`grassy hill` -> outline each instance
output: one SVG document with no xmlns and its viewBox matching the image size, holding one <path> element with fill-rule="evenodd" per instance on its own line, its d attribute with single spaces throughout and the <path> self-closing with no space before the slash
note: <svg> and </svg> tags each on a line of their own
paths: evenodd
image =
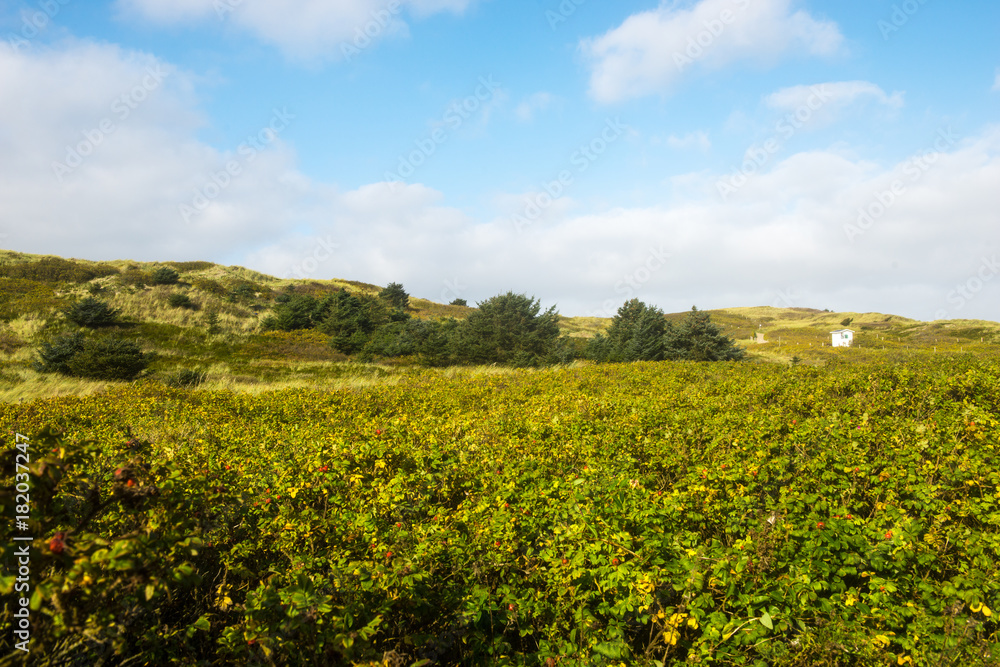
<svg viewBox="0 0 1000 667">
<path fill-rule="evenodd" d="M 394 381 L 410 372 L 407 359 L 368 364 L 354 363 L 328 345 L 326 337 L 317 331 L 263 332 L 260 325 L 282 294 L 308 294 L 319 297 L 341 290 L 354 294 L 376 295 L 382 287 L 357 281 L 281 279 L 237 266 L 224 266 L 208 262 L 143 262 L 119 260 L 101 262 L 36 255 L 0 250 L 0 400 L 10 401 L 41 396 L 90 393 L 105 388 L 108 383 L 44 375 L 31 369 L 39 344 L 74 328 L 60 312 L 76 300 L 95 295 L 120 311 L 124 323 L 114 328 L 117 335 L 134 340 L 156 355 L 150 374 L 164 381 L 183 368 L 206 371 L 209 387 L 253 391 L 292 386 L 351 386 Z M 750 361 L 819 365 L 834 360 L 866 359 L 878 351 L 902 354 L 920 350 L 960 353 L 995 350 L 1000 343 L 1000 323 L 971 320 L 924 322 L 882 313 L 837 313 L 801 308 L 748 307 L 708 310 L 715 322 L 748 349 Z M 474 310 L 411 296 L 409 314 L 416 318 L 464 318 Z M 591 317 L 561 317 L 560 326 L 565 335 L 584 340 L 606 329 L 611 320 Z M 858 334 L 856 349 L 831 349 L 829 332 L 849 317 Z M 180 273 L 178 284 L 152 285 L 152 272 L 166 266 Z M 187 296 L 192 307 L 171 307 L 169 299 L 178 293 Z M 757 332 L 764 334 L 765 344 L 751 342 Z M 671 313 L 667 318 L 678 321 L 686 313 Z"/>
</svg>

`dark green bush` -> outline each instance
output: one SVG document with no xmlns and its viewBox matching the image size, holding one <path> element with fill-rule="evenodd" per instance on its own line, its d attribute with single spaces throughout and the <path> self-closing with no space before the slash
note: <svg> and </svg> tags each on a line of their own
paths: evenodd
<svg viewBox="0 0 1000 667">
<path fill-rule="evenodd" d="M 154 270 L 150 275 L 150 280 L 153 285 L 169 285 L 176 284 L 179 280 L 179 274 L 175 269 L 168 267 L 161 267 Z"/>
<path fill-rule="evenodd" d="M 82 333 L 73 333 L 58 337 L 51 342 L 43 343 L 38 352 L 39 359 L 34 362 L 33 366 L 36 371 L 43 372 L 56 372 L 68 375 L 72 375 L 69 364 L 73 357 L 84 349 L 85 338 Z"/>
<path fill-rule="evenodd" d="M 57 372 L 71 376 L 103 380 L 133 380 L 148 366 L 151 356 L 143 353 L 137 343 L 116 337 L 87 338 L 78 332 L 62 336 L 49 343 L 43 344 L 39 350 L 40 360 L 35 362 L 34 369 L 40 372 Z"/>
<path fill-rule="evenodd" d="M 75 303 L 64 311 L 67 319 L 80 326 L 93 328 L 113 325 L 118 322 L 119 311 L 111 307 L 106 303 L 92 297 L 88 297 Z"/>
<path fill-rule="evenodd" d="M 188 295 L 181 293 L 174 293 L 169 295 L 168 299 L 168 303 L 171 307 L 180 308 L 195 309 L 196 305 L 190 298 Z"/>
<path fill-rule="evenodd" d="M 130 381 L 136 378 L 149 364 L 148 355 L 144 354 L 137 343 L 127 340 L 112 337 L 85 341 L 83 350 L 72 357 L 68 363 L 70 374 L 80 377 L 103 380 L 117 380 Z"/>
<path fill-rule="evenodd" d="M 460 306 L 467 307 L 467 301 L 464 299 L 458 298 L 451 301 L 449 305 L 456 306 Z"/>
</svg>

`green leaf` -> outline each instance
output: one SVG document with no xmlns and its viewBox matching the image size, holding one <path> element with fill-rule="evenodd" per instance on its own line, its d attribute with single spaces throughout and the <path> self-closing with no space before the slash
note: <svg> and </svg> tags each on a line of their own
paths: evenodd
<svg viewBox="0 0 1000 667">
<path fill-rule="evenodd" d="M 765 611 L 759 619 L 760 623 L 769 630 L 773 630 L 773 623 L 769 613 Z"/>
</svg>

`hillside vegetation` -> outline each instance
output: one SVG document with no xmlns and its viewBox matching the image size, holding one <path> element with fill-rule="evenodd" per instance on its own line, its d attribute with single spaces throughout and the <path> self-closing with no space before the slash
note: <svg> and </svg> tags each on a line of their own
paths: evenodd
<svg viewBox="0 0 1000 667">
<path fill-rule="evenodd" d="M 147 263 L 124 260 L 97 262 L 0 251 L 0 400 L 16 400 L 42 396 L 86 394 L 109 387 L 108 381 L 40 373 L 33 368 L 39 346 L 74 328 L 62 311 L 88 297 L 102 300 L 119 313 L 120 322 L 113 334 L 140 345 L 151 361 L 144 376 L 171 382 L 184 373 L 203 373 L 204 387 L 258 392 L 273 388 L 314 386 L 343 387 L 397 380 L 410 372 L 415 358 L 371 358 L 362 363 L 330 347 L 328 336 L 317 330 L 266 331 L 263 324 L 287 295 L 308 295 L 320 300 L 341 292 L 372 299 L 384 288 L 356 281 L 279 279 L 240 267 L 198 261 Z M 1000 325 L 994 322 L 958 320 L 927 323 L 879 313 L 835 313 L 808 309 L 759 307 L 705 311 L 724 333 L 746 349 L 749 361 L 815 365 L 868 358 L 879 349 L 903 358 L 914 351 L 971 352 L 994 350 L 1000 342 Z M 424 321 L 465 320 L 476 308 L 444 305 L 411 296 L 405 313 L 411 318 Z M 580 352 L 585 342 L 608 329 L 611 319 L 556 317 L 562 335 Z M 829 348 L 829 333 L 849 317 L 858 333 L 856 348 L 848 351 Z M 156 284 L 155 274 L 171 270 L 177 273 L 176 283 Z M 665 315 L 669 321 L 681 322 L 684 312 Z M 757 332 L 764 334 L 765 344 L 751 342 Z"/>
</svg>

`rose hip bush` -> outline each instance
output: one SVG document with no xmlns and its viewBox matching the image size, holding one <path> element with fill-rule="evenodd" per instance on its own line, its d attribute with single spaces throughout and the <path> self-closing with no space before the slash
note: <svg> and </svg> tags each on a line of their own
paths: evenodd
<svg viewBox="0 0 1000 667">
<path fill-rule="evenodd" d="M 15 431 L 32 436 L 32 651 L 85 664 L 117 664 L 135 655 L 152 664 L 840 665 L 992 665 L 1000 661 L 996 608 L 1000 605 L 1000 472 L 1000 363 L 992 359 L 931 360 L 900 365 L 869 363 L 827 369 L 727 364 L 647 363 L 448 377 L 428 370 L 389 386 L 335 392 L 292 390 L 250 396 L 137 382 L 97 395 L 0 406 L 0 424 L 11 448 Z M 13 515 L 13 486 L 2 494 L 5 517 Z M 0 593 L 10 594 L 14 578 L 3 572 Z M 0 542 L 9 563 L 12 541 Z"/>
</svg>

